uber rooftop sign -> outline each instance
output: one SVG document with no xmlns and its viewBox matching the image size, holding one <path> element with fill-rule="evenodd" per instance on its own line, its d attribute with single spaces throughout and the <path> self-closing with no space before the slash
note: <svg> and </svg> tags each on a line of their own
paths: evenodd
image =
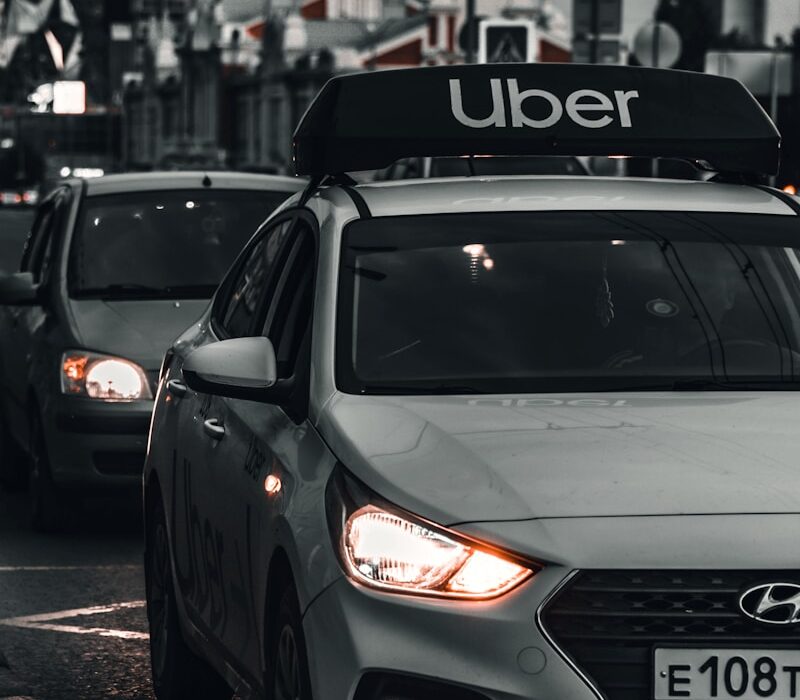
<svg viewBox="0 0 800 700">
<path fill-rule="evenodd" d="M 704 74 L 631 67 L 566 64 L 488 64 L 374 72 L 337 77 L 328 82 L 301 121 L 295 135 L 295 161 L 298 174 L 316 176 L 383 167 L 402 157 L 453 155 L 620 155 L 677 157 L 710 162 L 717 170 L 741 173 L 771 173 L 777 171 L 779 134 L 762 108 L 738 81 Z"/>
<path fill-rule="evenodd" d="M 605 128 L 615 121 L 608 113 L 614 111 L 616 102 L 620 125 L 629 129 L 632 125 L 629 103 L 631 99 L 639 97 L 638 90 L 613 90 L 614 101 L 599 90 L 587 89 L 577 90 L 569 95 L 564 103 L 552 92 L 540 89 L 520 90 L 517 79 L 506 79 L 509 102 L 507 108 L 504 100 L 503 81 L 496 79 L 489 79 L 492 98 L 492 110 L 488 117 L 481 119 L 471 118 L 464 112 L 461 81 L 457 79 L 450 79 L 450 97 L 452 114 L 462 124 L 470 128 L 507 127 L 506 112 L 510 112 L 512 127 L 528 127 L 545 130 L 558 124 L 565 112 L 572 121 L 585 128 Z M 540 118 L 531 118 L 525 114 L 523 103 L 527 100 L 538 100 L 544 100 L 546 113 Z M 590 117 L 588 113 L 605 112 L 603 116 Z"/>
</svg>

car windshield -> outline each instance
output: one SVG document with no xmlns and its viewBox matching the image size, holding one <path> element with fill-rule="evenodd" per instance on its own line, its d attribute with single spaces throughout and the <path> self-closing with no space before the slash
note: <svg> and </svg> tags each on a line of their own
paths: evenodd
<svg viewBox="0 0 800 700">
<path fill-rule="evenodd" d="M 78 298 L 209 298 L 242 247 L 271 212 L 290 195 L 285 192 L 221 190 L 205 189 L 119 194 L 86 198 L 70 251 L 69 283 L 71 296 Z"/>
<path fill-rule="evenodd" d="M 337 383 L 349 393 L 482 393 L 723 389 L 797 389 L 800 376 L 800 228 L 796 217 L 724 213 L 664 212 L 563 212 L 499 213 L 394 217 L 357 221 L 345 228 L 338 306 Z"/>
</svg>

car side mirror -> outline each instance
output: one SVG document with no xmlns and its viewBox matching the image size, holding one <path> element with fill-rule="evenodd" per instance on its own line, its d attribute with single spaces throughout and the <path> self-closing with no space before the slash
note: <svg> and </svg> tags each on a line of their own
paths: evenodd
<svg viewBox="0 0 800 700">
<path fill-rule="evenodd" d="M 21 272 L 0 277 L 0 305 L 7 306 L 33 306 L 40 304 L 39 293 L 39 287 L 34 280 L 33 274 L 29 272 Z"/>
<path fill-rule="evenodd" d="M 278 384 L 276 355 L 271 341 L 264 337 L 245 337 L 220 341 L 203 346 L 188 355 L 182 369 L 184 378 L 190 389 L 203 393 L 241 399 L 270 401 L 270 390 Z"/>
</svg>

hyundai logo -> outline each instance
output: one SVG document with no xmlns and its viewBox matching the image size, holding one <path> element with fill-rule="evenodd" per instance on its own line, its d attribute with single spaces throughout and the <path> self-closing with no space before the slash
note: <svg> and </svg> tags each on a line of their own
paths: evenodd
<svg viewBox="0 0 800 700">
<path fill-rule="evenodd" d="M 739 599 L 739 607 L 745 615 L 761 623 L 777 625 L 790 625 L 800 623 L 800 585 L 793 583 L 767 583 L 752 587 L 744 592 Z"/>
</svg>

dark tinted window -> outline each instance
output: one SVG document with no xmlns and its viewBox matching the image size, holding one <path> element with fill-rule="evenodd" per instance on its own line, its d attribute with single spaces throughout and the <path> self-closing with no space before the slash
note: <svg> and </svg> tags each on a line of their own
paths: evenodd
<svg viewBox="0 0 800 700">
<path fill-rule="evenodd" d="M 55 205 L 53 201 L 48 201 L 39 207 L 23 256 L 21 267 L 22 271 L 32 272 L 36 283 L 41 282 L 41 271 L 44 258 L 48 255 L 51 246 L 53 221 L 55 214 Z"/>
<path fill-rule="evenodd" d="M 296 240 L 285 272 L 282 276 L 280 288 L 275 296 L 266 320 L 265 333 L 274 345 L 278 364 L 279 376 L 284 377 L 291 375 L 303 337 L 307 331 L 310 323 L 313 305 L 314 255 L 314 242 L 313 235 L 306 224 L 300 223 L 296 232 Z"/>
<path fill-rule="evenodd" d="M 208 190 L 194 190 L 136 193 L 88 198 L 85 202 L 70 254 L 70 290 L 74 296 L 167 297 L 210 297 L 236 256 L 261 223 L 288 195 L 281 192 Z"/>
<path fill-rule="evenodd" d="M 346 229 L 340 295 L 337 364 L 340 385 L 348 391 L 406 392 L 420 390 L 453 392 L 582 391 L 685 386 L 703 386 L 709 382 L 789 383 L 800 377 L 800 259 L 800 226 L 797 217 L 699 213 L 609 212 L 550 212 L 404 217 L 354 222 Z"/>
<path fill-rule="evenodd" d="M 254 334 L 256 321 L 267 304 L 281 271 L 280 260 L 292 232 L 293 220 L 291 219 L 265 231 L 250 249 L 235 273 L 235 277 L 228 289 L 228 296 L 221 304 L 217 320 L 223 331 L 230 337 L 242 337 Z"/>
<path fill-rule="evenodd" d="M 72 199 L 70 191 L 63 189 L 38 207 L 32 230 L 24 251 L 21 263 L 21 270 L 32 272 L 36 283 L 45 282 L 48 278 L 59 243 L 62 238 Z"/>
<path fill-rule="evenodd" d="M 34 276 L 37 282 L 46 282 L 50 277 L 50 272 L 63 235 L 72 201 L 71 196 L 68 192 L 63 192 L 56 200 L 51 222 L 46 237 L 33 261 L 34 267 Z"/>
</svg>

